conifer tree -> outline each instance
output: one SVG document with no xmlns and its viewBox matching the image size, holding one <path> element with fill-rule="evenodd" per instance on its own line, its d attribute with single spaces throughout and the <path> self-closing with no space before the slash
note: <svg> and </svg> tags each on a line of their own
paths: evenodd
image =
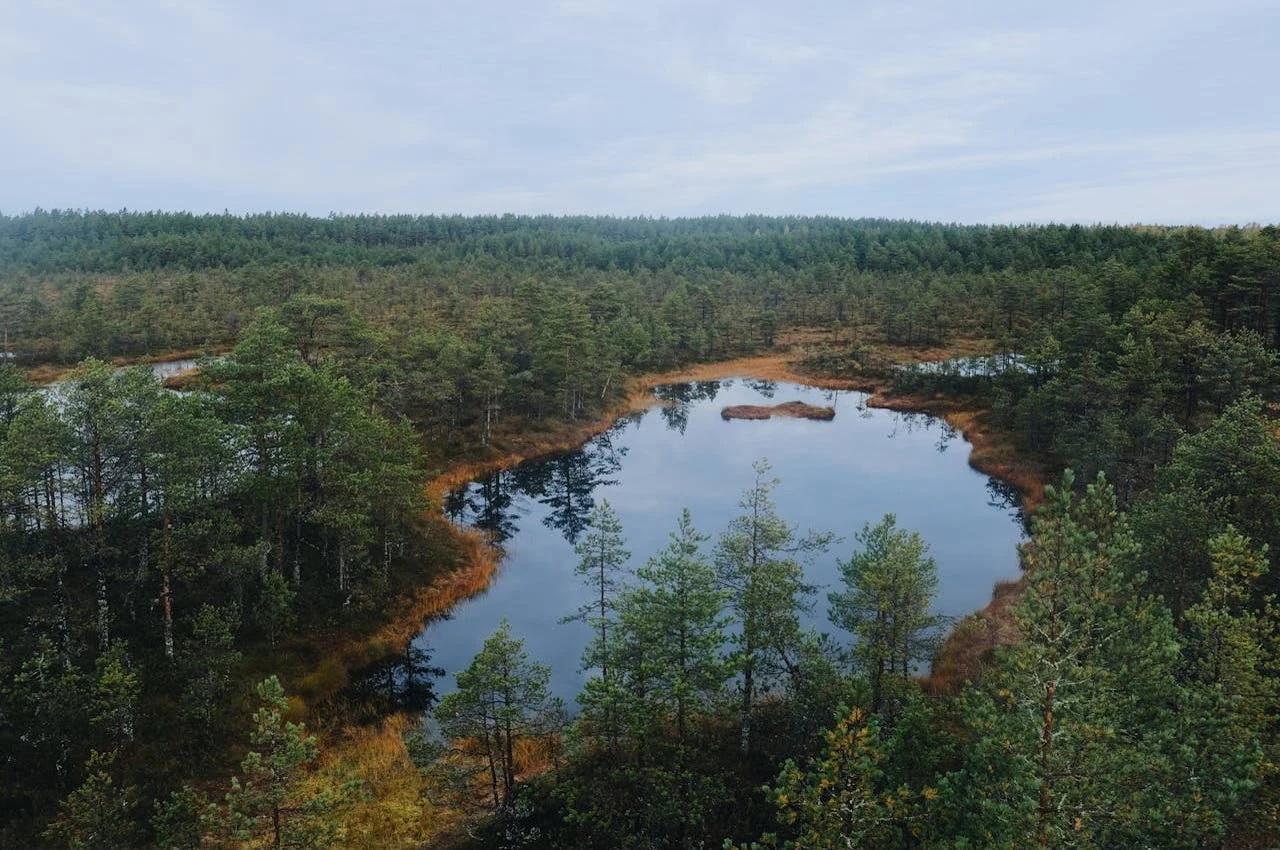
<svg viewBox="0 0 1280 850">
<path fill-rule="evenodd" d="M 1160 601 L 1143 593 L 1141 574 L 1134 569 L 1138 548 L 1111 490 L 1101 475 L 1078 502 L 1072 494 L 1073 475 L 1067 472 L 1060 488 L 1047 488 L 1047 505 L 1035 517 L 1031 539 L 1021 550 L 1029 587 L 1012 611 L 1023 641 L 1000 649 L 994 671 L 962 703 L 972 739 L 965 768 L 947 781 L 954 809 L 963 824 L 954 828 L 979 844 L 1054 847 L 1123 846 L 1198 846 L 1206 836 L 1205 812 L 1193 777 L 1181 772 L 1178 754 L 1185 728 L 1176 711 L 1181 701 L 1176 671 L 1178 649 L 1171 614 Z"/>
<path fill-rule="evenodd" d="M 869 719 L 861 709 L 850 709 L 825 736 L 823 752 L 804 767 L 788 758 L 775 781 L 764 790 L 778 809 L 779 831 L 765 834 L 761 842 L 733 850 L 762 850 L 767 847 L 788 850 L 826 850 L 837 847 L 889 849 L 916 847 L 924 802 L 937 794 L 931 787 L 917 793 L 904 786 L 887 787 L 884 763 L 888 756 L 874 719 Z"/>
<path fill-rule="evenodd" d="M 649 809 L 640 817 L 650 840 L 664 846 L 686 846 L 704 825 L 707 809 L 717 803 L 719 779 L 707 776 L 697 750 L 699 726 L 723 690 L 732 669 L 722 653 L 726 642 L 725 593 L 717 585 L 716 572 L 700 550 L 708 538 L 694 528 L 689 510 L 684 509 L 668 545 L 636 572 L 640 583 L 623 597 L 620 613 L 621 631 L 625 634 L 621 675 L 631 698 L 627 710 L 630 718 L 632 743 L 637 752 L 642 787 L 647 788 L 642 804 Z"/>
<path fill-rule="evenodd" d="M 591 590 L 592 597 L 580 607 L 579 611 L 565 621 L 582 621 L 594 630 L 599 659 L 587 657 L 588 666 L 601 666 L 604 678 L 608 678 L 608 627 L 616 608 L 616 598 L 620 588 L 620 576 L 631 553 L 626 550 L 621 524 L 615 511 L 607 500 L 603 500 L 593 508 L 586 535 L 575 545 L 575 551 L 580 559 L 574 571 Z"/>
<path fill-rule="evenodd" d="M 509 624 L 504 618 L 467 668 L 457 675 L 457 690 L 441 699 L 434 712 L 442 733 L 453 742 L 460 755 L 482 762 L 493 812 L 513 804 L 518 770 L 517 743 L 523 739 L 544 738 L 563 724 L 563 708 L 559 700 L 552 697 L 549 690 L 550 672 L 548 667 L 530 660 L 524 648 L 524 640 L 511 637 Z"/>
<path fill-rule="evenodd" d="M 64 800 L 57 817 L 45 833 L 45 837 L 70 850 L 113 850 L 132 845 L 136 836 L 135 826 L 131 818 L 131 810 L 137 803 L 137 789 L 130 787 L 120 788 L 110 772 L 117 756 L 117 752 L 101 753 L 95 750 L 91 754 L 86 765 L 87 775 L 83 783 Z"/>
<path fill-rule="evenodd" d="M 1273 832 L 1280 821 L 1280 733 L 1276 732 L 1280 712 L 1280 611 L 1272 594 L 1260 594 L 1256 588 L 1269 570 L 1266 547 L 1256 545 L 1231 525 L 1208 542 L 1213 572 L 1202 598 L 1185 612 L 1183 623 L 1183 662 L 1189 682 L 1184 715 L 1190 717 L 1188 738 L 1198 743 L 1190 768 L 1202 777 L 1203 792 L 1213 803 L 1213 813 L 1226 821 L 1233 814 L 1241 819 L 1243 831 Z"/>
<path fill-rule="evenodd" d="M 809 608 L 813 588 L 804 582 L 803 569 L 796 555 L 824 548 L 830 536 L 814 535 L 798 539 L 795 528 L 780 517 L 770 494 L 778 483 L 766 458 L 753 463 L 754 483 L 743 493 L 739 506 L 742 510 L 721 537 L 714 557 L 718 576 L 740 629 L 734 639 L 737 647 L 736 662 L 741 676 L 739 698 L 740 748 L 744 754 L 750 750 L 752 720 L 759 694 L 768 692 L 782 674 L 796 680 L 803 675 L 800 664 L 807 644 L 799 616 Z"/>
<path fill-rule="evenodd" d="M 860 670 L 867 675 L 871 686 L 871 710 L 880 711 L 887 697 L 897 691 L 918 661 L 931 658 L 936 648 L 943 619 L 931 611 L 938 587 L 937 566 L 920 534 L 897 528 L 894 514 L 888 514 L 874 527 L 868 522 L 855 538 L 864 548 L 839 565 L 845 590 L 828 594 L 831 622 L 855 636 L 853 655 Z"/>
<path fill-rule="evenodd" d="M 592 598 L 583 604 L 577 613 L 566 619 L 580 621 L 590 626 L 594 634 L 584 654 L 583 665 L 586 669 L 597 668 L 600 672 L 598 680 L 588 682 L 580 698 L 585 716 L 612 745 L 616 746 L 619 733 L 617 671 L 611 665 L 610 632 L 616 620 L 617 597 L 621 589 L 620 577 L 631 554 L 625 549 L 621 523 L 608 500 L 602 500 L 593 510 L 588 530 L 574 548 L 580 559 L 575 571 L 590 589 Z"/>
<path fill-rule="evenodd" d="M 232 840 L 249 842 L 262 840 L 275 850 L 286 847 L 315 848 L 330 846 L 340 832 L 339 814 L 359 790 L 358 783 L 348 783 L 335 787 L 310 788 L 305 782 L 309 769 L 319 756 L 316 739 L 306 734 L 305 725 L 283 720 L 289 703 L 279 680 L 272 676 L 257 685 L 256 692 L 262 704 L 254 713 L 250 741 L 253 750 L 241 761 L 241 776 L 233 778 L 224 809 L 214 813 L 214 819 Z"/>
</svg>

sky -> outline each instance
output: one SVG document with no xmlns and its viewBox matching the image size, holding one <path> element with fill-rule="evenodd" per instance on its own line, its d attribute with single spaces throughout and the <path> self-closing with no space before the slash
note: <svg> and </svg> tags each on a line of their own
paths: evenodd
<svg viewBox="0 0 1280 850">
<path fill-rule="evenodd" d="M 414 213 L 525 213 L 681 216 L 724 213 L 819 214 L 998 223 L 1040 222 L 1202 224 L 1280 222 L 1280 0 L 1122 0 L 1066 3 L 933 0 L 893 2 L 578 0 L 499 2 L 227 0 L 0 0 L 0 211 L 11 214 L 42 208 Z"/>
</svg>

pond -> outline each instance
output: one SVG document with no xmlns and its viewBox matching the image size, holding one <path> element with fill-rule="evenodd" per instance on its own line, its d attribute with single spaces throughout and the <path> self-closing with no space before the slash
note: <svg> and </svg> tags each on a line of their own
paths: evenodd
<svg viewBox="0 0 1280 850">
<path fill-rule="evenodd" d="M 445 673 L 437 690 L 452 691 L 454 674 L 465 667 L 504 616 L 533 659 L 551 666 L 553 690 L 571 704 L 586 675 L 580 669 L 580 656 L 590 634 L 585 624 L 560 622 L 590 597 L 574 573 L 577 557 L 572 549 L 597 499 L 608 499 L 622 520 L 633 569 L 664 546 L 682 508 L 689 507 L 696 527 L 713 538 L 704 547 L 709 558 L 719 534 L 737 512 L 741 492 L 753 482 L 752 462 L 767 457 L 781 482 L 772 494 L 782 516 L 800 529 L 833 532 L 838 540 L 807 566 L 807 579 L 820 587 L 807 622 L 843 642 L 849 637 L 827 623 L 826 592 L 840 586 L 837 563 L 855 551 L 854 533 L 892 511 L 901 527 L 921 532 L 939 565 L 938 611 L 956 618 L 987 605 L 995 582 L 1018 575 L 1016 546 L 1024 533 L 1014 491 L 967 466 L 968 445 L 941 419 L 866 407 L 864 393 L 826 391 L 799 385 L 734 379 L 659 387 L 664 406 L 628 416 L 579 450 L 524 464 L 479 480 L 451 494 L 443 507 L 454 522 L 488 530 L 504 554 L 498 574 L 484 594 L 459 603 L 447 618 L 430 621 L 413 645 Z M 761 421 L 725 421 L 719 413 L 725 405 L 768 405 L 796 400 L 836 408 L 831 422 L 779 417 Z"/>
</svg>

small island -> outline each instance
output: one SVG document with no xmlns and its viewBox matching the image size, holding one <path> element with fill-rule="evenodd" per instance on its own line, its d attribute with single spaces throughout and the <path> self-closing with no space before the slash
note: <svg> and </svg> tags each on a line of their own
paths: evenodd
<svg viewBox="0 0 1280 850">
<path fill-rule="evenodd" d="M 722 409 L 721 415 L 724 420 L 738 419 L 753 420 L 762 420 L 777 416 L 827 421 L 833 420 L 835 416 L 835 407 L 823 407 L 812 405 L 799 401 L 792 401 L 772 406 L 748 405 L 729 406 Z"/>
</svg>

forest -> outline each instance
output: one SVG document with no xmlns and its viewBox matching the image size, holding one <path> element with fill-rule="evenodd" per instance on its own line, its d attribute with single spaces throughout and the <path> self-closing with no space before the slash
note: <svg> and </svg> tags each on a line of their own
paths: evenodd
<svg viewBox="0 0 1280 850">
<path fill-rule="evenodd" d="M 1280 369 L 1280 229 L 1055 226 L 1008 227 L 804 217 L 649 218 L 230 215 L 40 210 L 0 220 L 0 845 L 83 848 L 314 847 L 708 848 L 1273 847 L 1280 841 L 1280 533 Z M 1023 496 L 1030 535 L 1018 551 L 1022 578 L 1005 602 L 952 625 L 934 614 L 938 568 L 927 540 L 889 514 L 844 531 L 839 586 L 819 595 L 804 577 L 807 560 L 832 544 L 772 501 L 777 479 L 763 460 L 728 527 L 704 528 L 673 504 L 665 549 L 629 552 L 628 530 L 604 500 L 580 523 L 575 571 L 594 602 L 569 615 L 593 634 L 580 665 L 591 674 L 572 704 L 551 694 L 547 670 L 503 622 L 444 697 L 409 687 L 432 667 L 391 624 L 424 587 L 447 583 L 487 548 L 442 517 L 443 483 L 499 459 L 570 446 L 621 412 L 647 376 L 746 357 L 780 363 L 808 380 L 862 387 L 911 410 L 967 414 L 1003 453 L 1040 471 Z M 197 358 L 198 370 L 162 381 L 147 362 Z M 830 634 L 803 624 L 817 600 L 830 604 Z M 937 362 L 957 353 L 994 355 L 979 369 Z M 350 754 L 388 753 L 376 771 Z"/>
</svg>

